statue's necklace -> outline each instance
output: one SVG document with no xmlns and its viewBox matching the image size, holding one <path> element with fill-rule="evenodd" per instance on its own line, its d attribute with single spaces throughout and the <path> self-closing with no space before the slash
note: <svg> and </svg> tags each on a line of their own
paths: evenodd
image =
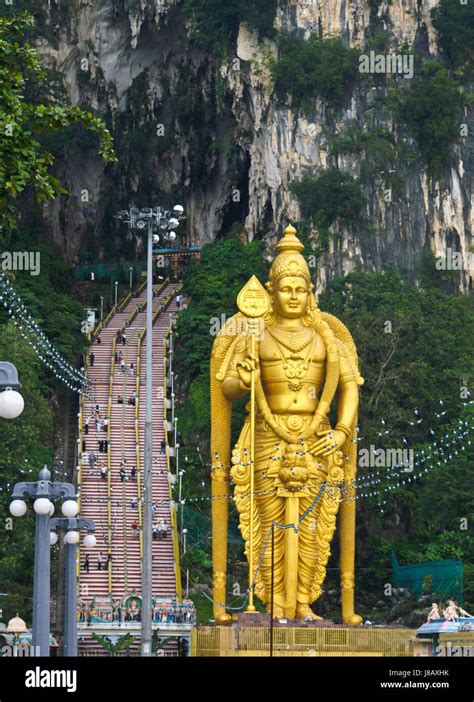
<svg viewBox="0 0 474 702">
<path fill-rule="evenodd" d="M 273 328 L 268 328 L 268 331 L 273 338 L 280 344 L 292 352 L 298 352 L 302 350 L 311 343 L 313 337 L 313 333 L 311 329 L 307 328 L 300 332 L 297 327 L 288 327 L 286 330 Z"/>
<path fill-rule="evenodd" d="M 303 381 L 307 373 L 311 360 L 311 353 L 313 346 L 311 342 L 315 339 L 312 332 L 309 328 L 307 332 L 290 335 L 298 339 L 291 338 L 291 342 L 296 345 L 289 346 L 288 334 L 284 342 L 280 337 L 281 330 L 272 330 L 268 330 L 273 339 L 281 357 L 283 369 L 288 382 L 289 389 L 294 392 L 299 392 L 303 386 Z M 286 359 L 280 347 L 280 343 L 290 351 L 290 356 Z M 299 351 L 303 350 L 306 346 L 310 346 L 304 359 L 298 355 Z M 300 340 L 303 334 L 307 338 L 303 341 Z"/>
</svg>

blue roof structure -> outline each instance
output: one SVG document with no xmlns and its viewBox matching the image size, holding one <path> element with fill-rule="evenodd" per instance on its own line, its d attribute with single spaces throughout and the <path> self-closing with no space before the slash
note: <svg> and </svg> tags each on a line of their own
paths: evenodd
<svg viewBox="0 0 474 702">
<path fill-rule="evenodd" d="M 424 624 L 417 630 L 416 635 L 419 638 L 427 638 L 437 636 L 440 634 L 448 634 L 472 632 L 474 637 L 474 618 L 460 617 L 454 621 L 447 621 L 443 618 L 433 620 Z"/>
</svg>

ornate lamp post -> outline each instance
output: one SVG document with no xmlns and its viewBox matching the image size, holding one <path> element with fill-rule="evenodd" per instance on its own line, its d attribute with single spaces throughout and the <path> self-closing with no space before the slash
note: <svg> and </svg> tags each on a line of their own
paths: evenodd
<svg viewBox="0 0 474 702">
<path fill-rule="evenodd" d="M 58 540 L 57 530 L 66 530 L 64 541 L 66 545 L 66 562 L 65 569 L 66 573 L 65 586 L 64 648 L 64 656 L 69 657 L 74 657 L 78 655 L 77 640 L 77 572 L 76 568 L 77 558 L 77 548 L 80 538 L 79 532 L 83 528 L 87 528 L 88 532 L 83 541 L 84 545 L 89 548 L 96 546 L 95 527 L 93 520 L 67 516 L 63 518 L 50 519 L 50 544 L 54 545 Z M 66 506 L 63 512 L 74 513 L 73 502 Z"/>
<path fill-rule="evenodd" d="M 18 377 L 17 369 L 13 364 L 4 361 L 0 361 L 0 417 L 8 419 L 15 419 L 21 414 L 24 408 L 24 399 L 18 391 L 21 387 Z"/>
<path fill-rule="evenodd" d="M 49 656 L 50 614 L 50 517 L 54 510 L 54 506 L 51 500 L 61 497 L 65 500 L 62 504 L 62 511 L 69 516 L 77 515 L 78 509 L 75 489 L 72 484 L 59 482 L 55 483 L 51 482 L 51 474 L 46 466 L 39 472 L 39 480 L 35 482 L 20 482 L 14 486 L 10 511 L 13 516 L 20 517 L 26 513 L 27 505 L 24 499 L 27 496 L 34 500 L 33 506 L 36 516 L 33 605 L 33 646 L 37 646 L 41 656 Z"/>
</svg>

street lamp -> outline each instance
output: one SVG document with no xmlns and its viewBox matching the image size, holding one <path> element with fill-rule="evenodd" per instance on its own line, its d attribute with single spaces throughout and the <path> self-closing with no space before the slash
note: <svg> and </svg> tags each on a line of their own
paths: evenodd
<svg viewBox="0 0 474 702">
<path fill-rule="evenodd" d="M 73 517 L 58 518 L 50 521 L 50 543 L 55 544 L 58 540 L 57 530 L 65 530 L 64 540 L 66 545 L 65 584 L 65 606 L 64 629 L 64 656 L 73 657 L 78 655 L 77 646 L 77 572 L 76 568 L 77 556 L 77 549 L 80 539 L 80 529 L 87 528 L 88 532 L 83 541 L 84 546 L 88 548 L 96 546 L 95 527 L 94 521 L 88 519 L 76 518 L 77 508 Z M 74 511 L 71 502 L 77 507 L 77 503 L 69 500 L 62 504 L 62 513 Z"/>
<path fill-rule="evenodd" d="M 132 291 L 133 283 L 133 267 L 130 267 L 129 270 L 129 278 L 130 292 Z"/>
<path fill-rule="evenodd" d="M 152 412 L 153 394 L 152 379 L 153 365 L 152 344 L 153 322 L 153 243 L 159 241 L 161 236 L 165 240 L 171 241 L 170 234 L 179 224 L 179 218 L 183 215 L 184 209 L 181 205 L 176 205 L 171 212 L 160 207 L 140 209 L 136 207 L 131 207 L 118 213 L 117 217 L 128 225 L 129 229 L 143 232 L 147 231 L 147 306 L 146 329 L 147 346 L 146 359 L 146 400 L 145 423 L 143 503 L 143 549 L 142 572 L 142 606 L 141 629 L 141 656 L 152 656 L 152 512 L 151 508 L 152 496 Z"/>
<path fill-rule="evenodd" d="M 185 527 L 182 531 L 183 537 L 183 555 L 187 554 L 186 553 L 186 540 L 187 530 Z"/>
<path fill-rule="evenodd" d="M 104 297 L 102 296 L 100 296 L 100 302 L 101 300 L 100 307 L 100 321 L 102 324 L 103 320 L 103 316 L 104 302 Z"/>
<path fill-rule="evenodd" d="M 16 367 L 12 364 L 4 361 L 0 361 L 0 417 L 7 419 L 15 419 L 21 414 L 24 408 L 24 401 L 22 396 L 17 390 L 21 388 Z"/>
<path fill-rule="evenodd" d="M 76 499 L 75 488 L 71 483 L 51 482 L 51 474 L 46 465 L 39 473 L 39 480 L 35 482 L 22 482 L 15 484 L 10 505 L 10 513 L 14 516 L 22 517 L 26 512 L 25 496 L 34 499 L 34 510 L 36 514 L 34 572 L 33 599 L 33 646 L 39 646 L 39 656 L 49 656 L 50 625 L 50 515 L 52 505 L 51 500 L 61 497 L 65 498 L 68 502 Z"/>
<path fill-rule="evenodd" d="M 115 308 L 117 308 L 118 302 L 118 281 L 115 281 Z"/>
</svg>

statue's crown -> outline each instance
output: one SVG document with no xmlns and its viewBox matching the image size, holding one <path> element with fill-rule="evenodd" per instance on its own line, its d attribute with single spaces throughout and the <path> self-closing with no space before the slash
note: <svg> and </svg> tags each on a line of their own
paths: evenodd
<svg viewBox="0 0 474 702">
<path fill-rule="evenodd" d="M 286 276 L 293 276 L 302 277 L 310 284 L 310 275 L 308 266 L 306 260 L 301 254 L 304 249 L 303 243 L 298 239 L 296 230 L 293 226 L 289 225 L 284 229 L 284 235 L 277 244 L 276 248 L 279 253 L 273 262 L 270 271 L 270 283 L 275 284 L 282 278 Z"/>
</svg>

